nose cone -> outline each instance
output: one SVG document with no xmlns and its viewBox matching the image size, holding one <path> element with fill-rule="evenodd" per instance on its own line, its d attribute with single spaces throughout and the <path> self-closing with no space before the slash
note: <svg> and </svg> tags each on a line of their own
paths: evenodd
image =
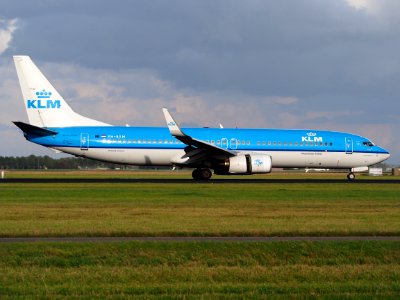
<svg viewBox="0 0 400 300">
<path fill-rule="evenodd" d="M 390 156 L 390 155 L 389 151 L 385 150 L 384 148 L 378 147 L 379 149 L 379 162 L 381 162 L 387 160 Z"/>
<path fill-rule="evenodd" d="M 383 156 L 382 157 L 383 161 L 388 159 L 389 157 L 390 159 L 390 153 L 386 153 L 381 155 Z"/>
</svg>

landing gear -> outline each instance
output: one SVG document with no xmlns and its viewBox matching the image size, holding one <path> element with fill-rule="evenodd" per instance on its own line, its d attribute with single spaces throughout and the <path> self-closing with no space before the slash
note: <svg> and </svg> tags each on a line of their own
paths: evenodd
<svg viewBox="0 0 400 300">
<path fill-rule="evenodd" d="M 356 177 L 354 173 L 352 172 L 350 172 L 347 176 L 348 180 L 353 181 L 351 180 L 355 180 L 355 176 Z"/>
<path fill-rule="evenodd" d="M 207 180 L 211 178 L 212 174 L 211 170 L 207 168 L 200 168 L 193 170 L 192 175 L 193 179 L 198 180 Z"/>
</svg>

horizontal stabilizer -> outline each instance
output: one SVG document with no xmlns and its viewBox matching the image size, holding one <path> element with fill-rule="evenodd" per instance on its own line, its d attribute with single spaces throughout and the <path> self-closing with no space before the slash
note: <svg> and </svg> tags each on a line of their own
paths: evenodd
<svg viewBox="0 0 400 300">
<path fill-rule="evenodd" d="M 44 128 L 39 127 L 22 122 L 12 122 L 18 127 L 25 133 L 38 136 L 45 136 L 54 135 L 58 134 L 58 132 Z"/>
</svg>

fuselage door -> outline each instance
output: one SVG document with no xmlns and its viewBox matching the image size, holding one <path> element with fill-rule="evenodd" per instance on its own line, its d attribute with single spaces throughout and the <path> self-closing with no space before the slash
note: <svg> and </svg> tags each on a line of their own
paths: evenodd
<svg viewBox="0 0 400 300">
<path fill-rule="evenodd" d="M 80 146 L 81 150 L 88 150 L 89 146 L 89 134 L 87 133 L 81 133 L 80 140 Z"/>
<path fill-rule="evenodd" d="M 232 150 L 236 150 L 237 148 L 237 139 L 235 138 L 231 138 L 229 148 Z"/>
<path fill-rule="evenodd" d="M 353 142 L 352 138 L 348 137 L 346 137 L 345 140 L 345 148 L 346 154 L 352 154 L 353 152 Z"/>
<path fill-rule="evenodd" d="M 228 149 L 228 139 L 226 138 L 222 138 L 221 141 L 221 148 Z"/>
</svg>

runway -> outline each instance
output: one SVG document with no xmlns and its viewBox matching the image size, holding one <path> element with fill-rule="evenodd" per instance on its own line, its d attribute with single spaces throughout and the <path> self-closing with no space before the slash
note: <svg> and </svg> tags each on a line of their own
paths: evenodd
<svg viewBox="0 0 400 300">
<path fill-rule="evenodd" d="M 57 243 L 62 242 L 85 243 L 123 242 L 129 242 L 133 241 L 140 242 L 296 242 L 328 242 L 332 241 L 336 242 L 355 241 L 400 241 L 400 236 L 355 236 L 329 237 L 325 236 L 315 237 L 304 237 L 298 236 L 300 237 L 26 237 L 4 238 L 0 238 L 0 243 L 41 243 L 46 242 Z"/>
<path fill-rule="evenodd" d="M 297 179 L 250 179 L 212 179 L 204 181 L 197 181 L 190 178 L 187 179 L 161 178 L 146 179 L 142 178 L 84 178 L 14 178 L 0 179 L 0 183 L 58 183 L 128 183 L 145 183 L 168 184 L 191 184 L 195 183 L 208 184 L 284 184 L 335 184 L 339 183 L 358 184 L 400 184 L 400 179 L 365 179 L 350 181 L 345 178 L 341 179 L 303 179 L 305 178 Z"/>
</svg>

